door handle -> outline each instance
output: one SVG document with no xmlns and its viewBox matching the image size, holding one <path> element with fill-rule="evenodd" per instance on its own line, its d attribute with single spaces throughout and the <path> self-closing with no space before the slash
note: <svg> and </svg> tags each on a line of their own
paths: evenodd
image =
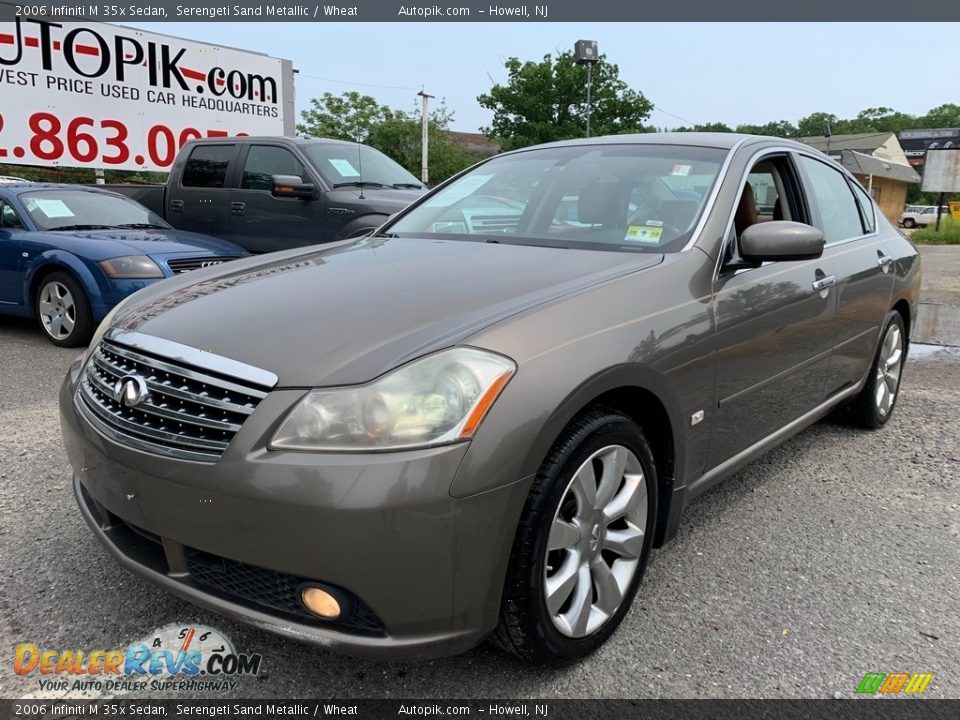
<svg viewBox="0 0 960 720">
<path fill-rule="evenodd" d="M 820 292 L 827 290 L 837 284 L 836 276 L 833 275 L 827 276 L 817 280 L 813 281 L 812 286 L 815 291 Z"/>
<path fill-rule="evenodd" d="M 230 208 L 233 215 L 240 215 L 244 214 L 245 210 L 245 203 L 241 202 L 231 202 Z"/>
<path fill-rule="evenodd" d="M 183 212 L 183 200 L 172 200 L 170 204 L 170 210 L 173 212 Z"/>
<path fill-rule="evenodd" d="M 880 267 L 885 273 L 889 271 L 890 266 L 893 262 L 893 258 L 884 254 L 884 253 L 878 250 L 878 256 L 877 263 Z"/>
</svg>

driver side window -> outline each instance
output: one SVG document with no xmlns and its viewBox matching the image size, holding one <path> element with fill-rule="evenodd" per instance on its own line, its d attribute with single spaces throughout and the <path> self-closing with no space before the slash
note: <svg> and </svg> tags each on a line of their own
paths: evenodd
<svg viewBox="0 0 960 720">
<path fill-rule="evenodd" d="M 15 211 L 9 204 L 4 201 L 0 200 L 0 228 L 9 230 L 16 229 L 25 229 L 25 227 Z"/>
</svg>

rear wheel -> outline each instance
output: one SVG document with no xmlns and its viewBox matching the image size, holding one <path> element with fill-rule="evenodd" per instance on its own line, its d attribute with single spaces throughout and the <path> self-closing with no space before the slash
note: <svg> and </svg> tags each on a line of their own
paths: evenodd
<svg viewBox="0 0 960 720">
<path fill-rule="evenodd" d="M 620 412 L 598 407 L 585 412 L 566 429 L 543 463 L 527 501 L 516 536 L 504 591 L 500 623 L 493 639 L 501 647 L 525 659 L 541 663 L 562 664 L 583 658 L 604 643 L 617 627 L 628 610 L 643 575 L 652 542 L 657 502 L 656 470 L 650 446 L 639 427 Z"/>
<path fill-rule="evenodd" d="M 35 307 L 39 325 L 48 339 L 55 344 L 62 347 L 77 347 L 88 343 L 93 331 L 93 320 L 88 298 L 79 282 L 70 273 L 57 271 L 50 274 L 43 278 L 38 288 L 35 300 Z"/>
<path fill-rule="evenodd" d="M 903 223 L 902 223 L 904 228 L 914 228 L 916 225 L 916 221 L 911 218 L 906 218 L 908 219 L 904 219 Z"/>
<path fill-rule="evenodd" d="M 893 311 L 887 316 L 880 344 L 864 388 L 848 408 L 847 415 L 854 424 L 871 429 L 882 427 L 888 421 L 894 409 L 898 395 L 903 365 L 907 351 L 905 325 L 899 312 Z"/>
</svg>

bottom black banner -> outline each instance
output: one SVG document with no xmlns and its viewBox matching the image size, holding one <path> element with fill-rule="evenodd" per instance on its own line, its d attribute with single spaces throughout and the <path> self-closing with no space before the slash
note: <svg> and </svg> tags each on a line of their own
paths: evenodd
<svg viewBox="0 0 960 720">
<path fill-rule="evenodd" d="M 897 720 L 901 718 L 912 720 L 955 719 L 960 717 L 960 700 L 923 700 L 919 698 L 863 699 L 855 700 L 439 700 L 303 700 L 153 700 L 139 699 L 95 700 L 0 700 L 0 718 L 211 718 L 434 718 L 447 717 L 548 719 L 553 720 L 733 720 Z"/>
</svg>

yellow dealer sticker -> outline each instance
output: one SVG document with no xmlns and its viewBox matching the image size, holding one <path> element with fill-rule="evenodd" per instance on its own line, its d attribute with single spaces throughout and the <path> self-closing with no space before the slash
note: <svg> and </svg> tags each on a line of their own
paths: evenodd
<svg viewBox="0 0 960 720">
<path fill-rule="evenodd" d="M 660 227 L 642 226 L 629 226 L 625 237 L 625 241 L 637 242 L 649 244 L 656 244 L 659 242 L 663 229 Z"/>
</svg>

